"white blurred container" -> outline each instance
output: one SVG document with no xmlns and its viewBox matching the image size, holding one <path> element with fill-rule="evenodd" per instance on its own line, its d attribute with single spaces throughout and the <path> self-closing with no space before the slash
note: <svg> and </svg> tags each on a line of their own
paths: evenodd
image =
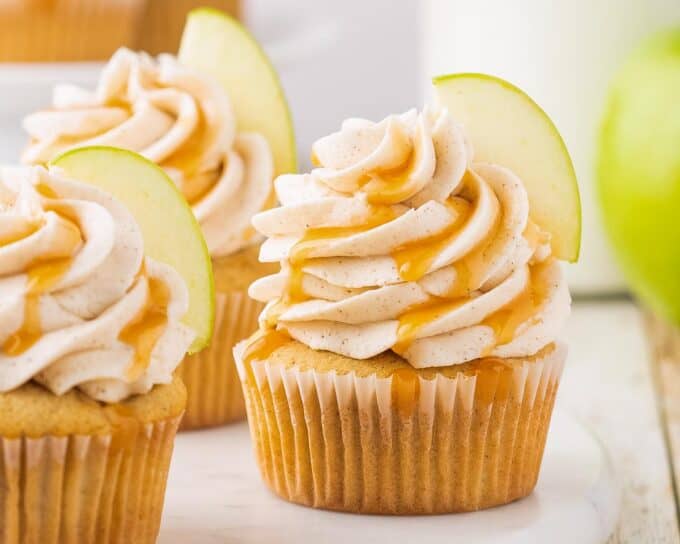
<svg viewBox="0 0 680 544">
<path fill-rule="evenodd" d="M 676 0 L 426 0 L 423 4 L 424 67 L 426 77 L 451 72 L 488 72 L 507 79 L 525 90 L 546 110 L 560 130 L 572 155 L 579 180 L 583 210 L 583 237 L 579 264 L 568 266 L 567 272 L 572 289 L 577 294 L 598 294 L 624 291 L 624 284 L 613 263 L 600 226 L 593 180 L 595 141 L 609 82 L 622 62 L 639 41 L 652 32 L 680 20 L 680 1 Z"/>
<path fill-rule="evenodd" d="M 0 163 L 10 164 L 18 162 L 20 154 L 27 141 L 27 135 L 22 131 L 21 123 L 24 116 L 39 109 L 44 109 L 50 105 L 53 87 L 59 83 L 73 83 L 93 88 L 96 84 L 97 79 L 102 63 L 57 63 L 35 64 L 0 64 Z"/>
<path fill-rule="evenodd" d="M 418 0 L 313 0 L 245 0 L 242 5 L 245 23 L 260 41 L 279 72 L 290 103 L 295 124 L 301 169 L 309 167 L 310 148 L 314 140 L 338 129 L 342 120 L 348 117 L 362 117 L 377 120 L 387 115 L 419 106 L 422 87 L 420 60 L 420 4 Z"/>
</svg>

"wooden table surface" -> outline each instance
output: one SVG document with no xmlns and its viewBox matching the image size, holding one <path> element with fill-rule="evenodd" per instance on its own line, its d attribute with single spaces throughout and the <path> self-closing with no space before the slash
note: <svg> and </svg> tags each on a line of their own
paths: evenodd
<svg viewBox="0 0 680 544">
<path fill-rule="evenodd" d="M 561 387 L 559 402 L 587 422 L 606 445 L 618 473 L 622 491 L 621 514 L 617 529 L 609 543 L 680 543 L 677 490 L 680 486 L 680 333 L 653 316 L 640 310 L 630 301 L 617 301 L 575 302 L 568 332 L 571 350 Z"/>
</svg>

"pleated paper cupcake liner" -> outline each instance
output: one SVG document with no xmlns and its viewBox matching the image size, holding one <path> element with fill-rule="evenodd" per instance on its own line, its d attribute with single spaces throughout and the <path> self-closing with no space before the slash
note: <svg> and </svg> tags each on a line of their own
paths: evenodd
<svg viewBox="0 0 680 544">
<path fill-rule="evenodd" d="M 211 7 L 227 12 L 234 16 L 238 16 L 240 0 L 145 0 L 146 7 L 145 14 L 141 27 L 141 32 L 138 33 L 136 47 L 151 54 L 156 54 L 177 51 L 188 12 L 196 8 Z"/>
<path fill-rule="evenodd" d="M 0 34 L 0 61 L 10 62 L 105 60 L 121 45 L 134 46 L 145 12 L 146 0 L 52 0 L 48 2 L 24 0 L 3 0 L 0 4 L 0 18 L 3 24 Z"/>
<path fill-rule="evenodd" d="M 554 401 L 566 354 L 566 347 L 558 345 L 527 361 L 509 360 L 458 373 L 452 378 L 439 374 L 429 380 L 412 373 L 410 379 L 396 373 L 388 378 L 306 370 L 256 360 L 247 367 L 237 358 L 247 404 L 249 422 L 256 456 L 265 483 L 277 494 L 287 500 L 312 507 L 361 513 L 392 514 L 427 514 L 472 511 L 507 503 L 530 494 L 537 481 Z"/>
<path fill-rule="evenodd" d="M 72 543 L 85 544 L 120 543 L 153 544 L 159 531 L 167 478 L 176 432 L 180 421 L 178 417 L 153 423 L 126 426 L 110 435 L 87 435 L 48 436 L 37 438 L 0 438 L 0 542 L 7 544 L 31 543 L 50 544 Z"/>
<path fill-rule="evenodd" d="M 188 393 L 188 405 L 180 429 L 187 430 L 220 425 L 244 419 L 246 414 L 245 405 L 238 375 L 234 362 L 233 351 L 234 345 L 254 332 L 258 324 L 258 316 L 263 308 L 262 304 L 249 298 L 245 292 L 218 293 L 216 300 L 216 320 L 211 346 L 198 353 L 187 357 L 177 370 L 177 374 L 185 383 Z"/>
</svg>

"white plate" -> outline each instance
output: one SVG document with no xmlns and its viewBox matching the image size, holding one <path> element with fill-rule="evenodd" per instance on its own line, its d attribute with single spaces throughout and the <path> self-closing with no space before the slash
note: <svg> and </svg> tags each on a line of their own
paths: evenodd
<svg viewBox="0 0 680 544">
<path fill-rule="evenodd" d="M 620 494 L 609 458 L 599 441 L 580 423 L 560 410 L 555 410 L 539 483 L 531 497 L 506 506 L 469 514 L 409 517 L 365 516 L 320 511 L 287 503 L 272 495 L 261 482 L 251 452 L 249 432 L 245 424 L 214 430 L 182 434 L 178 437 L 168 487 L 164 518 L 158 544 L 206 544 L 230 542 L 249 544 L 281 543 L 309 544 L 409 542 L 424 544 L 450 543 L 511 544 L 546 542 L 553 544 L 598 544 L 605 541 L 613 530 L 618 515 Z"/>
</svg>

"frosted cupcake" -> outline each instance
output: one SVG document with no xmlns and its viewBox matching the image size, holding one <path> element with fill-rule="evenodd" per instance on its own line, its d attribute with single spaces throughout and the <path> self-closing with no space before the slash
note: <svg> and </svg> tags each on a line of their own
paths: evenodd
<svg viewBox="0 0 680 544">
<path fill-rule="evenodd" d="M 184 280 L 172 267 L 145 256 L 144 240 L 135 219 L 121 203 L 97 188 L 50 174 L 40 166 L 0 170 L 0 402 L 0 540 L 4 543 L 73 541 L 154 543 L 160 523 L 166 480 L 176 431 L 186 404 L 186 388 L 173 374 L 196 335 L 182 320 L 188 308 L 188 292 Z"/>
<path fill-rule="evenodd" d="M 254 280 L 273 271 L 271 265 L 259 263 L 257 257 L 259 239 L 249 223 L 253 215 L 273 204 L 271 183 L 275 173 L 272 154 L 266 139 L 258 133 L 237 133 L 236 122 L 228 96 L 217 82 L 183 66 L 171 55 L 162 55 L 156 59 L 121 48 L 102 71 L 98 87 L 92 92 L 71 86 L 60 86 L 55 89 L 52 109 L 35 113 L 25 119 L 24 126 L 32 139 L 23 156 L 24 163 L 43 164 L 64 150 L 87 145 L 107 145 L 135 151 L 159 165 L 171 176 L 191 206 L 204 234 L 214 265 L 217 294 L 216 324 L 212 346 L 198 355 L 189 357 L 178 371 L 187 386 L 189 398 L 183 428 L 193 428 L 220 424 L 244 417 L 245 409 L 231 351 L 234 343 L 246 337 L 255 330 L 261 305 L 247 298 L 247 287 Z"/>
<path fill-rule="evenodd" d="M 536 484 L 554 399 L 567 350 L 556 339 L 570 311 L 570 297 L 557 260 L 551 254 L 550 235 L 530 219 L 529 197 L 521 179 L 502 165 L 473 163 L 473 151 L 462 130 L 445 108 L 390 116 L 378 123 L 355 119 L 344 122 L 340 131 L 315 142 L 311 156 L 317 167 L 309 174 L 280 176 L 274 184 L 282 206 L 256 215 L 252 223 L 267 238 L 259 257 L 265 262 L 282 262 L 281 272 L 254 282 L 250 296 L 267 303 L 258 333 L 236 348 L 257 459 L 266 484 L 281 497 L 308 506 L 365 513 L 413 514 L 470 511 L 501 504 L 526 496 Z"/>
</svg>

